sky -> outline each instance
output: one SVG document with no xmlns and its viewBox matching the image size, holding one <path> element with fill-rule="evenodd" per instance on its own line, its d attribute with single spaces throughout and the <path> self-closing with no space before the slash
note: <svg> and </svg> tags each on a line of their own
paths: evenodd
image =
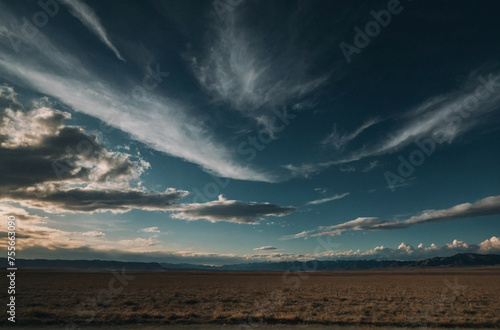
<svg viewBox="0 0 500 330">
<path fill-rule="evenodd" d="M 278 1 L 222 0 L 108 1 L 80 0 L 0 1 L 0 212 L 2 236 L 6 236 L 8 216 L 17 217 L 17 258 L 88 259 L 190 263 L 213 265 L 282 260 L 389 259 L 411 260 L 462 253 L 500 253 L 500 51 L 497 1 L 472 2 L 391 0 L 387 1 Z M 6 251 L 6 238 L 0 245 Z"/>
</svg>

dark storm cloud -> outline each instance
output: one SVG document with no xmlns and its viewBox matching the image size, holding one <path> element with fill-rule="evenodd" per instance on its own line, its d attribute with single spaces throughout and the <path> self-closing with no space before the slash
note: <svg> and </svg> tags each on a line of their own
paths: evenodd
<svg viewBox="0 0 500 330">
<path fill-rule="evenodd" d="M 126 212 L 132 209 L 155 210 L 166 210 L 174 202 L 186 196 L 187 192 L 170 189 L 162 193 L 147 192 L 134 189 L 100 189 L 98 190 L 74 188 L 76 189 L 48 191 L 43 190 L 35 191 L 15 191 L 10 193 L 8 198 L 15 200 L 24 200 L 31 207 L 42 208 L 48 212 L 55 211 L 85 212 L 104 211 Z"/>
<path fill-rule="evenodd" d="M 132 175 L 138 168 L 138 163 L 130 160 L 127 154 L 109 152 L 98 143 L 97 137 L 78 127 L 63 126 L 62 121 L 69 118 L 69 114 L 48 108 L 42 108 L 26 112 L 7 110 L 3 112 L 4 116 L 0 125 L 0 130 L 7 138 L 0 145 L 0 155 L 2 159 L 0 166 L 3 175 L 0 179 L 0 186 L 16 186 L 20 187 L 39 183 L 70 180 L 87 181 L 94 175 L 98 182 Z M 97 171 L 91 168 L 97 165 L 106 166 L 106 171 Z"/>
<path fill-rule="evenodd" d="M 131 180 L 136 180 L 150 165 L 141 159 L 132 160 L 130 155 L 120 152 L 112 152 L 101 146 L 96 135 L 91 134 L 79 127 L 65 126 L 62 121 L 70 118 L 70 114 L 45 107 L 40 107 L 29 111 L 13 110 L 9 105 L 18 104 L 12 89 L 3 88 L 0 98 L 6 106 L 0 113 L 0 199 L 8 201 L 18 201 L 27 206 L 41 208 L 51 212 L 65 211 L 76 212 L 84 212 L 105 211 L 124 212 L 131 209 L 164 210 L 172 203 L 187 195 L 187 191 L 180 191 L 170 188 L 163 192 L 148 192 L 128 186 Z"/>
<path fill-rule="evenodd" d="M 221 194 L 218 200 L 201 204 L 182 204 L 174 207 L 171 209 L 177 212 L 171 216 L 178 219 L 195 220 L 204 219 L 213 222 L 222 221 L 251 224 L 257 224 L 263 216 L 275 216 L 280 217 L 291 213 L 295 211 L 295 207 L 284 207 L 272 204 L 266 203 L 243 202 L 234 200 L 227 200 Z"/>
</svg>

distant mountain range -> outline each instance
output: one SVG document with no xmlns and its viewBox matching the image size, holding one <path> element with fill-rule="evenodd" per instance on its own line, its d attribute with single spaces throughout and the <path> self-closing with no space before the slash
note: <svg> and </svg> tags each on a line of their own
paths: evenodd
<svg viewBox="0 0 500 330">
<path fill-rule="evenodd" d="M 379 269 L 421 268 L 434 267 L 464 267 L 500 265 L 500 255 L 488 254 L 488 255 L 468 253 L 462 253 L 447 257 L 436 257 L 418 261 L 380 260 L 343 260 L 327 261 L 313 260 L 305 262 L 296 261 L 284 262 L 269 262 L 251 263 L 217 266 L 209 266 L 190 264 L 179 264 L 148 262 L 129 262 L 94 260 L 56 260 L 34 259 L 16 259 L 16 266 L 20 269 L 53 269 L 76 270 L 108 270 L 117 269 L 153 271 L 168 270 L 242 271 L 292 271 L 315 270 L 356 270 Z M 0 258 L 2 264 L 7 265 L 7 258 Z"/>
</svg>

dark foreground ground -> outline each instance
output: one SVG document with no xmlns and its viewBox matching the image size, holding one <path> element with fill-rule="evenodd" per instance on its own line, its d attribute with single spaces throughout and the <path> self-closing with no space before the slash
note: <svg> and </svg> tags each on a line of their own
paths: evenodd
<svg viewBox="0 0 500 330">
<path fill-rule="evenodd" d="M 480 268 L 480 269 L 349 271 L 302 273 L 236 272 L 115 272 L 89 272 L 21 270 L 17 272 L 16 285 L 16 326 L 36 326 L 76 328 L 91 326 L 107 327 L 112 326 L 129 327 L 192 326 L 209 326 L 240 325 L 245 327 L 280 326 L 386 326 L 409 327 L 500 327 L 500 268 Z M 7 290 L 2 289 L 0 295 L 4 305 L 8 302 Z M 4 312 L 1 324 L 10 325 Z M 4 288 L 9 287 L 4 279 Z"/>
</svg>

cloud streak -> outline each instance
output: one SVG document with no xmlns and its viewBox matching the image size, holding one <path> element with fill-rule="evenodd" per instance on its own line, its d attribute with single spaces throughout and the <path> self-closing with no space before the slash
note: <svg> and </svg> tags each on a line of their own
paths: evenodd
<svg viewBox="0 0 500 330">
<path fill-rule="evenodd" d="M 98 17 L 95 13 L 94 10 L 82 1 L 80 0 L 59 0 L 63 3 L 68 7 L 71 14 L 79 20 L 106 45 L 109 49 L 113 51 L 117 58 L 124 62 L 126 62 L 114 45 L 111 42 L 105 29 L 101 23 Z"/>
<path fill-rule="evenodd" d="M 252 250 L 260 251 L 264 251 L 275 250 L 278 248 L 271 246 L 263 246 L 261 247 L 255 248 Z"/>
<path fill-rule="evenodd" d="M 287 215 L 295 211 L 295 208 L 290 206 L 284 207 L 267 203 L 244 202 L 233 200 L 228 200 L 220 194 L 218 200 L 205 203 L 179 204 L 169 208 L 176 213 L 170 216 L 177 219 L 192 220 L 198 220 L 203 219 L 213 222 L 222 221 L 247 224 L 258 224 L 263 217 L 271 216 L 280 217 Z"/>
<path fill-rule="evenodd" d="M 352 132 L 341 135 L 337 132 L 337 127 L 335 124 L 333 132 L 328 135 L 321 143 L 326 146 L 332 146 L 338 151 L 344 151 L 345 147 L 353 140 L 357 137 L 364 131 L 370 127 L 376 124 L 381 120 L 377 119 L 373 119 L 366 122 Z"/>
<path fill-rule="evenodd" d="M 496 73 L 490 73 L 486 75 L 473 75 L 465 88 L 442 95 L 435 96 L 424 101 L 406 112 L 397 119 L 401 124 L 384 138 L 375 143 L 368 143 L 361 149 L 352 151 L 335 159 L 312 164 L 290 165 L 283 166 L 291 171 L 293 176 L 308 176 L 322 171 L 332 166 L 355 162 L 365 158 L 384 155 L 396 152 L 420 139 L 427 138 L 433 140 L 435 144 L 450 144 L 459 136 L 489 121 L 492 117 L 493 112 L 498 111 L 500 102 L 500 75 Z M 372 122 L 368 122 L 349 135 L 339 135 L 335 130 L 321 143 L 334 145 L 338 150 L 342 151 L 349 141 L 359 135 Z"/>
<path fill-rule="evenodd" d="M 330 197 L 325 198 L 311 201 L 306 204 L 308 205 L 316 205 L 321 204 L 332 201 L 336 200 L 341 199 L 349 195 L 351 193 L 345 193 L 341 194 L 336 194 Z"/>
<path fill-rule="evenodd" d="M 321 226 L 313 230 L 303 232 L 293 235 L 287 235 L 282 237 L 282 239 L 290 239 L 325 236 L 334 236 L 341 235 L 351 230 L 362 231 L 387 230 L 404 229 L 417 224 L 431 223 L 449 221 L 460 219 L 500 214 L 500 195 L 487 197 L 475 203 L 465 203 L 457 205 L 447 209 L 425 211 L 420 214 L 401 221 L 393 221 L 383 220 L 376 217 L 359 217 L 355 219 L 341 224 L 330 226 Z"/>
</svg>

